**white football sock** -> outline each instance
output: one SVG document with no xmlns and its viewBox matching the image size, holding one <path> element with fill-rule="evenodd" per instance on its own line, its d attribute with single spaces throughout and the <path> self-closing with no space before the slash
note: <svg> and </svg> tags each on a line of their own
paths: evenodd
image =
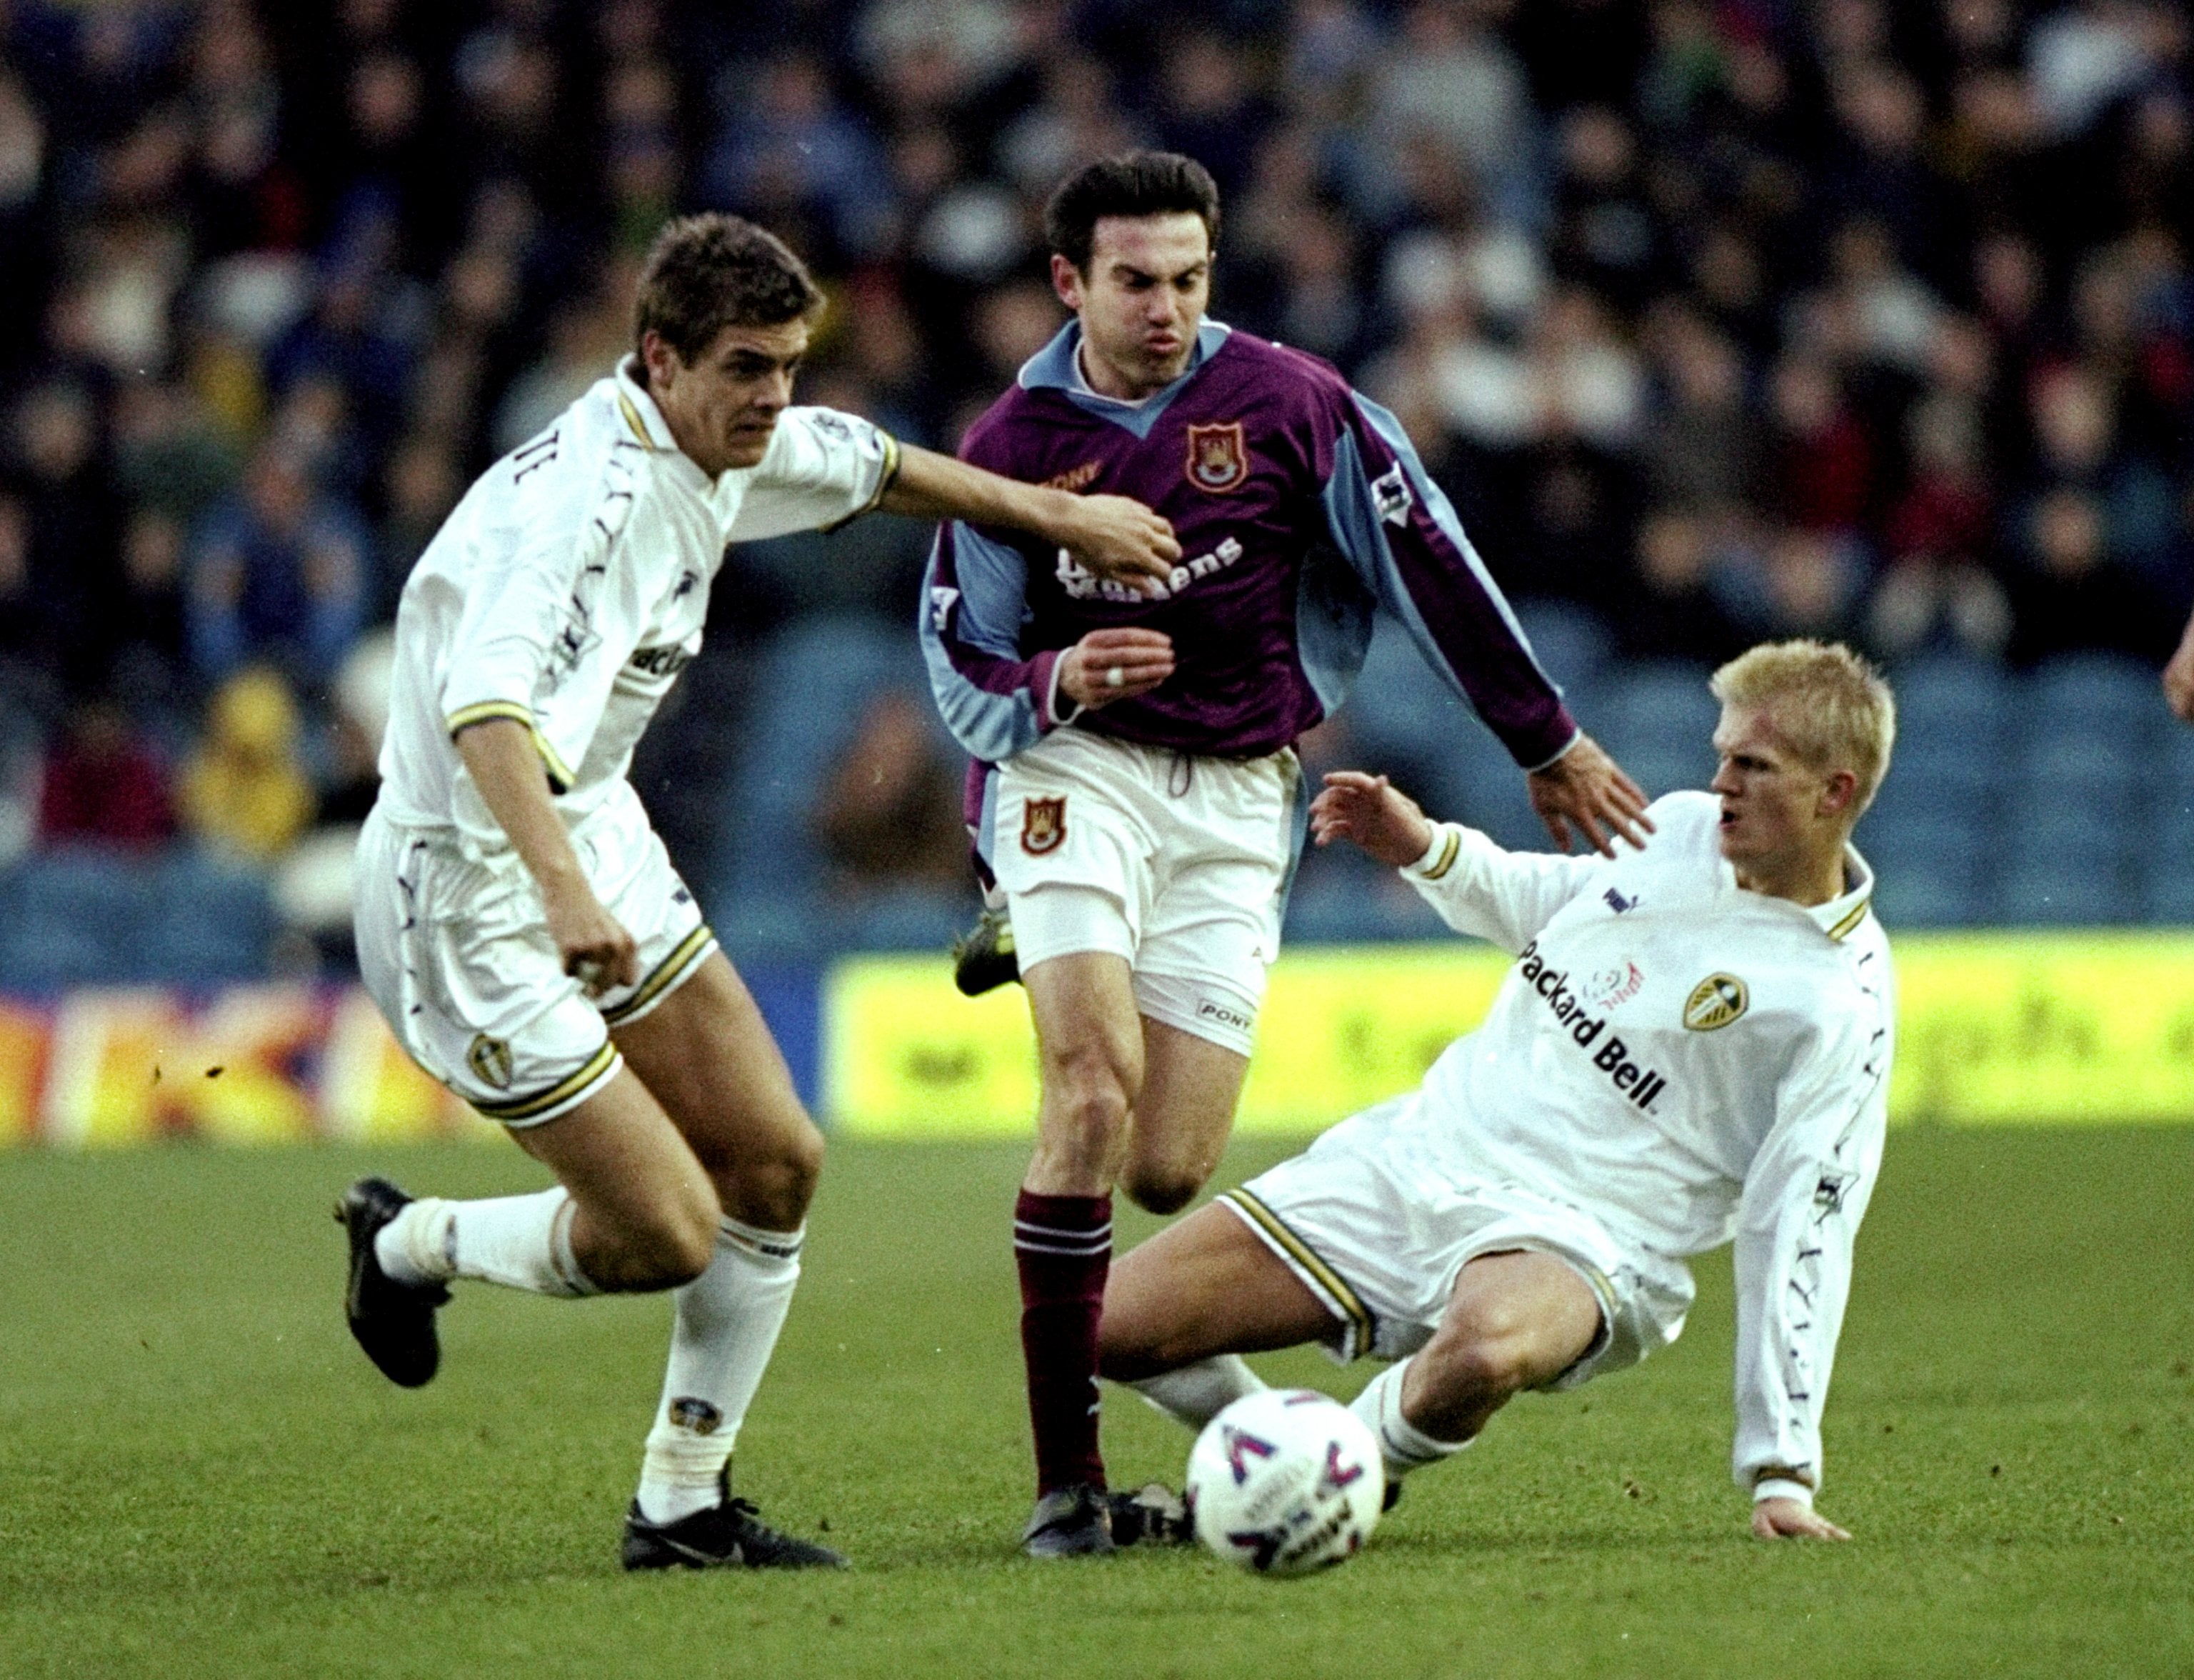
<svg viewBox="0 0 2194 1680">
<path fill-rule="evenodd" d="M 719 1477 L 732 1457 L 736 1437 L 776 1344 L 797 1281 L 805 1228 L 788 1233 L 762 1230 L 726 1217 L 721 1220 L 714 1258 L 700 1276 L 675 1292 L 674 1329 L 661 1403 L 646 1441 L 638 1497 L 642 1515 L 653 1522 L 670 1522 L 719 1502 Z"/>
<path fill-rule="evenodd" d="M 1207 1358 L 1163 1374 L 1125 1384 L 1138 1392 L 1150 1405 L 1192 1430 L 1198 1430 L 1232 1401 L 1268 1387 L 1237 1354 Z"/>
<path fill-rule="evenodd" d="M 384 1271 L 400 1282 L 421 1284 L 469 1277 L 545 1295 L 574 1297 L 600 1292 L 580 1268 L 572 1250 L 571 1230 L 575 1206 L 567 1191 L 560 1187 L 532 1194 L 466 1201 L 423 1198 L 411 1202 L 376 1235 L 376 1253 Z"/>
<path fill-rule="evenodd" d="M 1468 1446 L 1470 1441 L 1443 1441 L 1427 1434 L 1404 1418 L 1401 1407 L 1404 1376 L 1410 1361 L 1406 1359 L 1393 1365 L 1371 1381 L 1351 1404 L 1350 1409 L 1370 1427 L 1379 1443 L 1388 1482 L 1393 1482 L 1413 1470 L 1454 1455 Z"/>
</svg>

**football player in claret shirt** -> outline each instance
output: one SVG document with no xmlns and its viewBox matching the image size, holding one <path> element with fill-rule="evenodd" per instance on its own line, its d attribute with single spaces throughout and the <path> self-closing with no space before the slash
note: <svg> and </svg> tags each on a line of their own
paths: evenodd
<svg viewBox="0 0 2194 1680">
<path fill-rule="evenodd" d="M 626 1568 L 836 1565 L 835 1551 L 772 1530 L 729 1491 L 732 1449 L 790 1306 L 822 1148 L 761 1017 L 675 872 L 627 775 L 635 743 L 700 642 L 710 589 L 727 544 L 836 525 L 878 509 L 918 516 L 997 519 L 1066 546 L 1111 575 L 1163 572 L 1178 551 L 1160 518 L 1127 499 L 1019 485 L 895 440 L 859 417 L 787 405 L 820 295 L 795 256 L 765 231 L 712 213 L 669 223 L 652 250 L 638 290 L 634 354 L 474 484 L 422 556 L 402 594 L 381 793 L 360 837 L 355 918 L 362 978 L 405 1050 L 556 1175 L 554 1189 L 487 1200 L 411 1199 L 383 1178 L 359 1180 L 339 1205 L 351 1245 L 346 1315 L 365 1352 L 399 1385 L 424 1384 L 439 1363 L 435 1315 L 453 1280 L 477 1280 L 554 1296 L 676 1289 L 669 1366 L 623 1545 Z"/>
<path fill-rule="evenodd" d="M 1796 641 L 1757 647 L 1716 672 L 1718 768 L 1710 792 L 1678 791 L 1655 802 L 1651 843 L 1611 860 L 1511 854 L 1460 826 L 1434 823 L 1382 779 L 1336 772 L 1312 808 L 1318 843 L 1347 838 L 1400 872 L 1450 925 L 1516 956 L 1483 1025 L 1448 1048 L 1415 1091 L 1376 1106 L 1129 1253 L 1112 1272 L 1103 1320 L 1103 1370 L 1193 1428 L 1261 1384 L 1238 1355 L 1318 1341 L 1342 1361 L 1369 1354 L 1394 1361 L 1353 1402 L 1379 1439 L 1390 1481 L 1460 1451 L 1518 1391 L 1570 1387 L 1641 1361 L 1679 1336 L 1694 1295 L 1686 1258 L 1733 1241 L 1737 1300 L 1733 1469 L 1760 1538 L 1848 1538 L 1812 1507 L 1823 1476 L 1821 1421 L 1851 1280 L 1854 1239 L 1880 1172 L 1895 1003 L 1887 940 L 1869 910 L 1874 878 L 1849 839 L 1889 763 L 1894 702 L 1877 674 L 1845 647 Z"/>
<path fill-rule="evenodd" d="M 1134 496 L 1170 520 L 1184 551 L 1161 588 L 1146 595 L 1100 578 L 1054 545 L 974 521 L 945 526 L 933 557 L 922 630 L 942 714 L 979 767 L 970 789 L 978 849 L 1006 898 L 1041 1053 L 1039 1136 L 1014 1221 L 1038 1499 L 1024 1543 L 1037 1556 L 1099 1554 L 1111 1545 L 1096 1422 L 1095 1344 L 1116 1182 L 1154 1211 L 1185 1205 L 1215 1167 L 1232 1124 L 1301 837 L 1305 796 L 1293 743 L 1338 705 L 1364 658 L 1375 609 L 1388 611 L 1508 748 L 1558 843 L 1642 833 L 1644 796 L 1572 719 L 1456 519 L 1391 414 L 1358 394 L 1329 364 L 1204 319 L 1220 214 L 1216 188 L 1203 167 L 1178 154 L 1137 153 L 1095 164 L 1062 184 L 1047 210 L 1055 291 L 1076 316 L 965 438 L 965 458 L 1025 480 Z"/>
</svg>

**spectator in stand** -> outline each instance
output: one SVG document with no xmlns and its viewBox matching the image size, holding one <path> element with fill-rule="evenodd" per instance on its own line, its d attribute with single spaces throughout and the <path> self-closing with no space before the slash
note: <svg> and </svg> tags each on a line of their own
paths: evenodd
<svg viewBox="0 0 2194 1680">
<path fill-rule="evenodd" d="M 24 477 L 21 505 L 26 521 L 25 650 L 67 685 L 81 689 L 95 686 L 103 671 L 109 639 L 105 603 L 112 598 L 117 533 L 111 496 L 105 490 L 100 458 L 101 416 L 91 388 L 78 383 L 54 381 L 32 387 L 15 406 L 11 452 Z"/>
<path fill-rule="evenodd" d="M 1709 666 L 1721 664 L 1746 645 L 1747 637 L 1732 620 L 1715 592 L 1709 520 L 1699 514 L 1663 507 L 1647 514 L 1639 526 L 1634 582 L 1616 618 L 1619 648 L 1631 657 L 1686 659 Z"/>
<path fill-rule="evenodd" d="M 1982 463 L 1979 423 L 1970 405 L 1946 394 L 1938 394 L 1914 409 L 1908 428 L 1912 469 L 1910 484 L 1890 512 L 1885 528 L 1890 565 L 1876 587 L 1868 610 L 1869 641 L 1885 657 L 1902 657 L 1927 647 L 1948 647 L 1991 659 L 2002 653 L 2011 630 L 2009 601 L 1989 568 L 1995 556 L 1993 516 Z"/>
<path fill-rule="evenodd" d="M 1856 529 L 1864 521 L 1873 498 L 1874 445 L 1846 400 L 1835 368 L 1815 355 L 1789 356 L 1777 365 L 1770 381 L 1773 492 L 1778 510 L 1794 522 L 1808 529 Z"/>
<path fill-rule="evenodd" d="M 185 766 L 181 780 L 181 810 L 192 835 L 220 849 L 264 865 L 283 855 L 311 821 L 315 807 L 313 792 L 299 757 L 300 720 L 290 688 L 279 674 L 262 665 L 241 670 L 223 682 L 210 703 L 206 737 Z"/>
<path fill-rule="evenodd" d="M 47 755 L 42 771 L 37 823 L 37 842 L 43 846 L 93 843 L 145 851 L 157 847 L 174 835 L 175 825 L 165 770 L 156 752 L 136 732 L 125 709 L 112 697 L 99 694 L 72 705 L 60 736 Z"/>
<path fill-rule="evenodd" d="M 130 514 L 122 543 L 122 589 L 115 614 L 117 647 L 112 680 L 120 693 L 132 705 L 181 710 L 189 692 L 183 586 L 186 538 L 181 523 L 169 513 L 147 506 Z"/>
<path fill-rule="evenodd" d="M 2015 632 L 2009 653 L 2023 665 L 2059 653 L 2092 651 L 2123 653 L 2140 659 L 2160 660 L 2171 645 L 2174 616 L 2141 578 L 2110 558 L 2105 512 L 2090 492 L 2065 485 L 2042 495 L 2025 516 L 2023 567 L 2014 578 Z"/>
<path fill-rule="evenodd" d="M 215 507 L 198 537 L 188 588 L 189 636 L 193 663 L 203 678 L 215 682 L 254 660 L 273 661 L 302 680 L 324 680 L 331 674 L 359 631 L 365 603 L 365 545 L 359 522 L 350 510 L 319 494 L 298 456 L 286 447 L 269 444 L 252 459 L 240 494 Z"/>
<path fill-rule="evenodd" d="M 927 708 L 907 693 L 889 690 L 870 702 L 854 737 L 832 770 L 816 809 L 815 831 L 838 883 L 858 892 L 905 886 L 965 891 L 967 839 L 961 807 L 961 780 L 940 748 Z"/>
</svg>

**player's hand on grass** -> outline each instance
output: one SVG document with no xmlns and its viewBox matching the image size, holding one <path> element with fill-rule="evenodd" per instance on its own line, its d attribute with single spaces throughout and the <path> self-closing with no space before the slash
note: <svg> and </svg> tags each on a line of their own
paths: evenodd
<svg viewBox="0 0 2194 1680">
<path fill-rule="evenodd" d="M 2182 639 L 2162 672 L 2162 683 L 2166 699 L 2172 711 L 2185 722 L 2194 722 L 2194 618 L 2191 618 Z"/>
<path fill-rule="evenodd" d="M 1755 1537 L 1763 1539 L 1789 1538 L 1843 1541 L 1851 1539 L 1849 1533 L 1816 1514 L 1810 1507 L 1798 1500 L 1783 1497 L 1773 1497 L 1758 1500 L 1752 1510 L 1751 1528 Z"/>
<path fill-rule="evenodd" d="M 1134 627 L 1093 630 L 1062 653 L 1057 677 L 1059 689 L 1081 707 L 1095 709 L 1148 693 L 1172 675 L 1175 665 L 1170 637 L 1160 632 Z"/>
<path fill-rule="evenodd" d="M 1323 790 L 1312 803 L 1310 816 L 1314 843 L 1324 848 L 1336 839 L 1350 840 L 1378 861 L 1397 869 L 1415 863 L 1432 844 L 1433 826 L 1416 801 L 1393 787 L 1387 778 L 1354 771 L 1337 771 L 1326 774 Z"/>
<path fill-rule="evenodd" d="M 1183 552 L 1169 521 L 1137 500 L 1117 495 L 1063 493 L 1061 510 L 1048 534 L 1079 563 L 1097 576 L 1153 594 L 1150 585 L 1167 584 Z"/>
<path fill-rule="evenodd" d="M 1640 849 L 1655 825 L 1644 814 L 1648 800 L 1641 789 L 1589 736 L 1582 734 L 1560 759 L 1527 777 L 1529 799 L 1558 848 L 1569 852 L 1573 834 L 1604 855 L 1614 856 L 1613 837 L 1618 836 Z"/>
<path fill-rule="evenodd" d="M 561 958 L 564 972 L 579 979 L 590 996 L 600 996 L 613 987 L 633 985 L 638 979 L 638 951 L 634 937 L 600 902 L 589 888 L 581 882 L 563 890 L 543 894 L 546 922 Z"/>
</svg>

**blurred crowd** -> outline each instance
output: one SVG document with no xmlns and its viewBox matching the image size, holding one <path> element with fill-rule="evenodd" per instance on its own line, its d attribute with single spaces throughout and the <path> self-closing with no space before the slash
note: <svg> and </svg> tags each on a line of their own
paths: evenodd
<svg viewBox="0 0 2194 1680">
<path fill-rule="evenodd" d="M 410 565 L 470 478 L 606 371 L 624 347 L 636 262 L 665 215 L 709 205 L 755 216 L 807 255 L 831 294 L 803 393 L 945 449 L 1063 319 L 1046 283 L 1037 211 L 1058 178 L 1094 155 L 1153 143 L 1201 158 L 1227 194 L 1214 314 L 1331 359 L 1401 416 L 1509 590 L 1588 609 L 1630 655 L 1712 659 L 1767 634 L 1835 633 L 1892 659 L 1941 650 L 2022 665 L 2078 648 L 2161 659 L 2194 593 L 2194 32 L 2181 6 L 2130 0 L 0 0 L 0 855 L 72 839 L 157 848 L 178 834 L 273 866 L 320 827 L 327 850 L 370 800 L 393 603 Z M 720 647 L 819 613 L 910 616 L 928 533 L 884 519 L 734 554 L 718 595 Z M 865 794 L 859 762 L 904 765 L 906 717 L 868 719 L 813 837 L 851 876 L 896 866 L 876 836 L 922 812 L 918 869 L 942 875 L 956 840 L 929 792 Z M 720 728 L 706 706 L 663 727 Z"/>
</svg>

